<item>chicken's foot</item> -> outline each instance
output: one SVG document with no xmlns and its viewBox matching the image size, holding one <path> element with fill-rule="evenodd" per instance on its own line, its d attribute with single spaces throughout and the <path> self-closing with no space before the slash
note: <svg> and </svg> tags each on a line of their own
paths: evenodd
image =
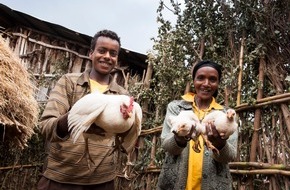
<svg viewBox="0 0 290 190">
<path fill-rule="evenodd" d="M 112 151 L 108 154 L 111 155 L 114 151 L 119 150 L 124 153 L 128 155 L 128 154 L 126 150 L 123 146 L 122 144 L 124 141 L 124 137 L 117 135 L 115 139 L 115 146 L 114 144 Z"/>
<path fill-rule="evenodd" d="M 86 158 L 89 170 L 93 169 L 92 168 L 92 165 L 95 165 L 95 163 L 91 157 L 89 151 L 88 142 L 88 138 L 85 137 L 84 139 L 85 141 L 85 148 L 83 153 L 81 157 L 76 163 L 78 163 L 85 158 Z"/>
<path fill-rule="evenodd" d="M 197 137 L 194 141 L 194 145 L 192 146 L 193 150 L 197 153 L 200 153 L 201 149 L 200 141 L 199 141 Z"/>
<path fill-rule="evenodd" d="M 207 148 L 212 150 L 215 154 L 219 155 L 219 150 L 209 141 L 205 135 L 202 135 L 202 136 L 207 147 Z"/>
</svg>

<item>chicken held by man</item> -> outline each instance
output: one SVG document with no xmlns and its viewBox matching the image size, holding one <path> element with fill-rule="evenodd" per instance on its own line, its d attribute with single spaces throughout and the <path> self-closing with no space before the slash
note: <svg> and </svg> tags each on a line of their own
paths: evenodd
<svg viewBox="0 0 290 190">
<path fill-rule="evenodd" d="M 96 137 L 100 139 L 107 138 L 115 138 L 115 147 L 112 151 L 119 147 L 123 152 L 127 153 L 127 151 L 123 148 L 122 143 L 124 142 L 124 138 L 130 130 L 135 130 L 138 135 L 141 133 L 142 111 L 141 107 L 138 103 L 134 101 L 133 97 L 125 95 L 121 95 L 103 94 L 95 92 L 85 96 L 79 100 L 74 104 L 69 112 L 68 119 L 69 130 L 71 133 L 71 137 L 74 143 L 78 139 L 80 135 L 83 135 L 85 142 L 85 148 L 84 152 L 82 156 L 78 162 L 82 160 L 85 156 L 87 158 L 89 169 L 90 167 L 90 162 L 94 164 L 94 162 L 90 156 L 88 146 L 88 139 L 92 137 L 92 136 L 97 134 L 85 133 L 92 127 L 101 127 L 104 131 L 103 136 L 99 135 Z"/>
</svg>

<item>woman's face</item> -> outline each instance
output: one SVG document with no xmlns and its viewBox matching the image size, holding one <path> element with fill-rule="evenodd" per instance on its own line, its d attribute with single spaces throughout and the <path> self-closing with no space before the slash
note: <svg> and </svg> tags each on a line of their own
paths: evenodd
<svg viewBox="0 0 290 190">
<path fill-rule="evenodd" d="M 197 97 L 203 100 L 207 100 L 212 98 L 213 95 L 218 88 L 219 82 L 219 75 L 216 69 L 213 68 L 209 66 L 206 66 L 199 69 L 198 69 L 195 75 L 193 82 L 195 88 L 196 94 Z"/>
</svg>

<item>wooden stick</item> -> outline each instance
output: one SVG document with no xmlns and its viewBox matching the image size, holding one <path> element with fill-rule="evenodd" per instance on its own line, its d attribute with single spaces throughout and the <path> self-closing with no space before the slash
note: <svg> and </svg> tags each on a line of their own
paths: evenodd
<svg viewBox="0 0 290 190">
<path fill-rule="evenodd" d="M 238 85 L 237 98 L 236 105 L 240 105 L 241 103 L 241 96 L 242 80 L 243 64 L 243 60 L 244 46 L 244 42 L 245 40 L 244 33 L 241 41 L 240 53 L 239 60 L 239 70 L 238 81 Z"/>
<path fill-rule="evenodd" d="M 290 101 L 290 97 L 286 97 L 288 98 L 284 98 L 273 100 L 269 100 L 268 102 L 258 103 L 254 105 L 251 105 L 245 104 L 235 107 L 236 112 L 242 112 L 242 111 L 254 109 L 265 106 L 272 104 L 277 104 Z"/>
<path fill-rule="evenodd" d="M 157 139 L 156 135 L 153 135 L 152 144 L 150 158 L 150 162 L 148 166 L 149 167 L 155 167 L 155 163 L 154 163 L 156 152 L 156 145 Z"/>
<path fill-rule="evenodd" d="M 252 174 L 250 175 L 259 174 L 266 174 L 270 175 L 269 174 L 273 175 L 274 174 L 278 174 L 283 175 L 290 176 L 290 171 L 277 170 L 273 169 L 269 169 L 253 170 L 231 170 L 233 169 L 230 170 L 231 174 L 240 174 L 247 175 Z"/>
<path fill-rule="evenodd" d="M 255 105 L 261 103 L 270 102 L 268 101 L 272 102 L 270 101 L 281 99 L 290 97 L 290 93 L 282 93 L 284 94 L 280 94 L 264 98 L 262 98 L 258 100 L 255 102 L 253 103 L 255 104 L 246 103 L 240 104 L 242 105 L 237 105 L 236 108 L 238 108 L 251 105 Z"/>
<path fill-rule="evenodd" d="M 255 113 L 253 131 L 252 139 L 251 143 L 250 154 L 250 160 L 251 162 L 256 161 L 256 155 L 258 142 L 259 134 L 259 129 L 261 125 L 260 123 L 261 119 L 261 109 L 255 109 Z M 263 59 L 264 58 L 261 58 L 259 64 L 259 79 L 258 79 L 260 83 L 263 84 L 264 78 L 264 73 L 265 63 Z M 258 88 L 257 96 L 257 100 L 260 100 L 263 96 L 263 86 L 261 85 Z"/>
<path fill-rule="evenodd" d="M 159 127 L 150 128 L 152 129 L 142 130 L 140 136 L 144 136 L 155 133 L 158 133 L 162 131 L 162 126 L 157 126 Z"/>
<path fill-rule="evenodd" d="M 268 169 L 277 169 L 290 171 L 290 167 L 289 165 L 279 164 L 273 164 L 258 162 L 231 162 L 230 161 L 229 166 L 232 169 L 236 168 L 238 169 L 247 168 L 251 168 Z"/>
<path fill-rule="evenodd" d="M 54 49 L 61 50 L 75 54 L 75 55 L 84 59 L 86 59 L 90 60 L 89 56 L 82 55 L 75 51 L 70 50 L 70 49 L 58 46 L 54 46 L 43 42 L 39 41 L 36 40 L 31 38 L 26 38 L 28 37 L 20 33 L 13 33 L 14 36 L 19 36 L 25 38 L 29 41 L 34 43 L 37 44 L 44 46 L 44 47 Z M 21 56 L 21 54 L 18 55 Z"/>
<path fill-rule="evenodd" d="M 40 164 L 35 164 L 31 165 L 33 164 L 25 165 L 20 165 L 12 166 L 0 167 L 0 170 L 5 170 L 18 169 L 27 168 L 38 167 L 43 165 L 43 163 L 38 163 Z"/>
<path fill-rule="evenodd" d="M 273 169 L 266 169 L 248 170 L 238 170 L 230 169 L 231 174 L 249 175 L 260 174 L 271 175 L 278 174 L 288 176 L 290 176 L 290 171 L 281 170 Z M 156 168 L 153 167 L 149 168 L 145 169 L 147 170 L 143 170 L 138 172 L 139 174 L 152 173 L 160 173 L 161 169 L 162 168 L 154 167 Z"/>
</svg>

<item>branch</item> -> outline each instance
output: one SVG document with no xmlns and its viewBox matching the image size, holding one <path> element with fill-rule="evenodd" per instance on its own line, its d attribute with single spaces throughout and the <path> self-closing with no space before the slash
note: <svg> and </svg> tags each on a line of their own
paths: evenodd
<svg viewBox="0 0 290 190">
<path fill-rule="evenodd" d="M 39 45 L 43 46 L 47 48 L 59 50 L 61 50 L 72 53 L 81 58 L 85 59 L 90 60 L 89 56 L 82 55 L 75 51 L 71 50 L 70 49 L 58 46 L 51 45 L 44 42 L 38 41 L 29 37 L 25 36 L 24 34 L 18 33 L 13 33 L 14 36 L 18 36 L 24 38 L 29 41 Z M 24 57 L 28 55 L 20 55 L 21 58 L 23 56 Z"/>
<path fill-rule="evenodd" d="M 230 162 L 229 165 L 231 169 L 235 169 L 234 168 L 238 169 L 245 168 L 250 168 L 248 167 L 252 168 L 255 167 L 253 168 L 266 169 L 272 169 L 285 170 L 290 171 L 290 166 L 282 164 L 273 164 L 257 162 Z"/>
<path fill-rule="evenodd" d="M 238 170 L 230 169 L 231 174 L 239 174 L 243 175 L 252 174 L 250 175 L 257 174 L 262 174 L 269 175 L 278 174 L 283 175 L 290 176 L 290 171 L 281 170 L 275 169 L 267 169 L 249 170 Z M 138 171 L 139 174 L 154 173 L 160 173 L 161 169 L 160 167 L 148 167 L 144 170 L 140 171 Z"/>
<path fill-rule="evenodd" d="M 155 127 L 147 130 L 142 130 L 140 136 L 144 136 L 154 133 L 158 133 L 162 131 L 162 126 L 157 126 L 159 127 Z"/>
<path fill-rule="evenodd" d="M 0 167 L 0 171 L 3 170 L 19 169 L 26 168 L 38 167 L 43 165 L 43 163 L 40 163 L 36 164 L 22 165 L 10 166 L 4 167 Z"/>
<path fill-rule="evenodd" d="M 290 93 L 286 93 L 282 95 L 278 95 L 266 98 L 261 99 L 256 101 L 256 104 L 252 105 L 248 104 L 250 103 L 245 103 L 235 107 L 235 109 L 237 112 L 241 112 L 245 110 L 255 109 L 261 107 L 272 104 L 278 104 L 284 102 L 290 101 Z"/>
<path fill-rule="evenodd" d="M 252 170 L 231 170 L 233 169 L 230 170 L 231 174 L 253 174 L 251 175 L 256 174 L 268 174 L 266 175 L 272 174 L 270 175 L 274 174 L 278 174 L 283 175 L 290 176 L 290 171 L 279 170 L 273 169 L 268 169 Z"/>
</svg>

